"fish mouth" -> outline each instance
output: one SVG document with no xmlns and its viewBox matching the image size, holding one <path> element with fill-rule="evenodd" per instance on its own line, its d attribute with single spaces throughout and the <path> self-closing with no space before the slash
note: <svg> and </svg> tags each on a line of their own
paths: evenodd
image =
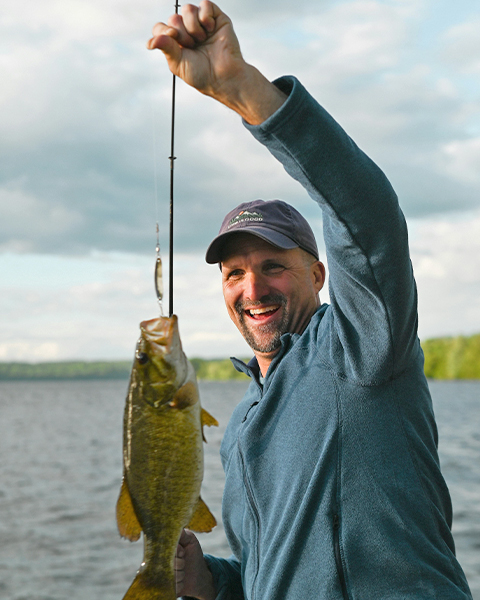
<svg viewBox="0 0 480 600">
<path fill-rule="evenodd" d="M 140 357 L 140 362 L 147 357 L 158 364 L 164 361 L 170 363 L 176 367 L 182 360 L 183 351 L 179 333 L 177 315 L 170 317 L 161 317 L 141 322 L 140 327 L 141 335 L 137 345 L 137 360 L 142 353 L 144 357 Z"/>
<path fill-rule="evenodd" d="M 141 322 L 140 327 L 141 333 L 136 352 L 137 364 L 147 366 L 150 362 L 155 366 L 157 382 L 150 385 L 164 385 L 166 380 L 179 387 L 185 379 L 188 369 L 187 360 L 183 352 L 179 332 L 177 315 L 170 317 L 161 317 Z"/>
<path fill-rule="evenodd" d="M 171 318 L 161 317 L 141 322 L 140 327 L 142 338 L 148 343 L 161 348 L 157 349 L 161 351 L 169 353 L 171 346 L 176 334 L 178 335 L 177 315 L 173 315 Z"/>
</svg>

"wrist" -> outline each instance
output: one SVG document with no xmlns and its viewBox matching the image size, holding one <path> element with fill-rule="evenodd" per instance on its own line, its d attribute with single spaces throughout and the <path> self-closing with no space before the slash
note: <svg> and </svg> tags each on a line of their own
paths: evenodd
<svg viewBox="0 0 480 600">
<path fill-rule="evenodd" d="M 278 110 L 286 100 L 287 96 L 254 67 L 245 62 L 242 71 L 232 78 L 230 84 L 224 84 L 222 88 L 212 94 L 217 100 L 236 112 L 250 125 L 258 125 L 262 123 Z"/>
</svg>

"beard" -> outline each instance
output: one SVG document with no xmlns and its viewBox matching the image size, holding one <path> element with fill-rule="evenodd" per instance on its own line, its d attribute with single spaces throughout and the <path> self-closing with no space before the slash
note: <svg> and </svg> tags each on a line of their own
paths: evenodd
<svg viewBox="0 0 480 600">
<path fill-rule="evenodd" d="M 239 323 L 238 327 L 247 344 L 255 351 L 263 353 L 269 353 L 278 349 L 281 345 L 280 339 L 283 334 L 288 332 L 289 315 L 286 297 L 281 294 L 272 294 L 264 297 L 258 302 L 244 302 L 240 301 L 235 304 L 235 309 L 239 317 Z M 279 304 L 280 306 L 278 310 L 282 310 L 282 317 L 280 322 L 273 323 L 269 323 L 251 328 L 251 324 L 247 320 L 245 309 L 245 305 L 251 308 L 262 305 Z"/>
</svg>

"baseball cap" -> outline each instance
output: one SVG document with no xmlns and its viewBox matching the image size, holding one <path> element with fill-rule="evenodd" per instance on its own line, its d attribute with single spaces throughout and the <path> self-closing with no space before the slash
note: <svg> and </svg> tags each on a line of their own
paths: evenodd
<svg viewBox="0 0 480 600">
<path fill-rule="evenodd" d="M 221 262 L 223 246 L 229 237 L 236 233 L 241 232 L 254 235 L 277 247 L 284 249 L 291 249 L 299 247 L 316 257 L 318 261 L 319 256 L 316 241 L 311 227 L 302 215 L 292 206 L 281 200 L 272 200 L 268 201 L 257 200 L 241 204 L 227 214 L 223 221 L 219 233 L 208 247 L 206 254 L 206 263 L 213 264 Z"/>
</svg>

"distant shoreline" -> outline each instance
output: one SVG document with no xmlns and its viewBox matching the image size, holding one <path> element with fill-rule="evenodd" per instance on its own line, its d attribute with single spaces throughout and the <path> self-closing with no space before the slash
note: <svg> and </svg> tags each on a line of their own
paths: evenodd
<svg viewBox="0 0 480 600">
<path fill-rule="evenodd" d="M 68 361 L 29 363 L 21 362 L 0 362 L 0 381 L 34 381 L 57 380 L 124 380 L 129 378 L 132 366 L 132 360 L 128 361 Z M 189 361 L 193 364 L 198 379 L 205 380 L 223 380 L 246 379 L 247 375 L 237 372 L 229 359 L 216 359 L 210 360 L 194 358 Z"/>
<path fill-rule="evenodd" d="M 133 361 L 69 361 L 32 363 L 18 362 L 0 362 L 0 381 L 76 380 L 128 379 Z M 471 379 L 480 379 L 480 333 L 472 336 L 463 336 L 436 338 L 421 342 L 425 357 L 425 373 L 428 378 L 444 380 Z M 246 379 L 245 375 L 236 371 L 229 359 L 209 359 L 194 358 L 189 360 L 194 366 L 198 379 L 216 381 Z"/>
</svg>

